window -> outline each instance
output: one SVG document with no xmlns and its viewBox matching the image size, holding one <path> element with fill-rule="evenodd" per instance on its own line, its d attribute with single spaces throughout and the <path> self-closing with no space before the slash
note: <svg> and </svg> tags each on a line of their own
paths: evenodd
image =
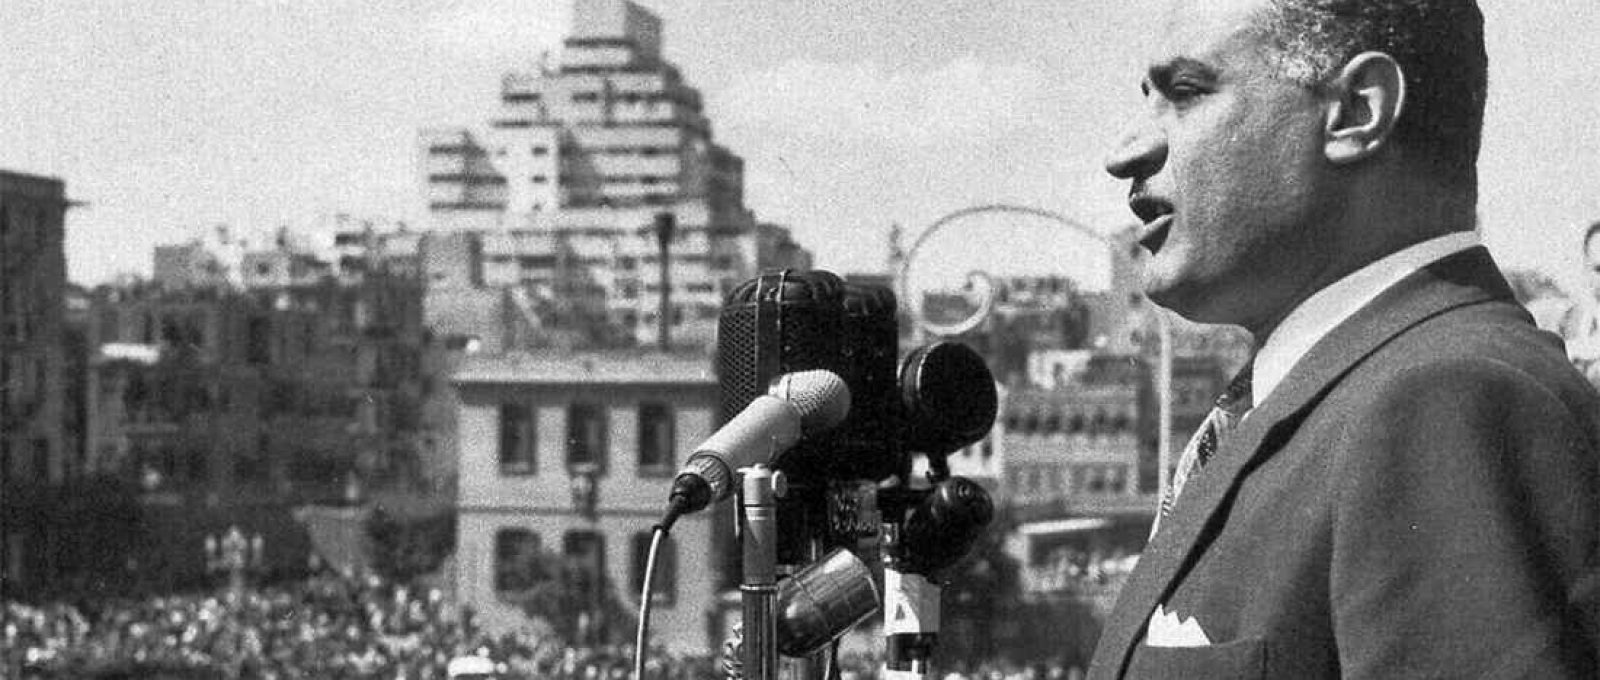
<svg viewBox="0 0 1600 680">
<path fill-rule="evenodd" d="M 606 468 L 607 441 L 606 436 L 607 427 L 605 413 L 600 405 L 594 404 L 574 404 L 568 409 L 567 454 L 568 468 L 581 465 L 592 465 L 602 473 Z"/>
<path fill-rule="evenodd" d="M 603 535 L 593 531 L 580 530 L 567 532 L 563 539 L 563 554 L 570 578 L 569 589 L 578 595 L 579 601 L 587 603 L 599 603 L 605 592 L 607 578 L 605 540 Z"/>
<path fill-rule="evenodd" d="M 656 571 L 651 592 L 652 602 L 662 606 L 670 607 L 675 603 L 677 591 L 677 553 L 675 543 L 669 535 L 662 540 L 657 557 Z M 643 590 L 644 579 L 653 531 L 644 531 L 634 534 L 632 544 L 632 563 L 631 592 L 640 594 Z"/>
<path fill-rule="evenodd" d="M 540 558 L 541 544 L 538 534 L 525 529 L 514 528 L 498 530 L 495 541 L 494 588 L 498 594 L 511 594 L 525 592 L 550 576 L 546 573 Z"/>
<path fill-rule="evenodd" d="M 1104 493 L 1107 489 L 1107 485 L 1106 470 L 1100 466 L 1089 466 L 1088 473 L 1087 492 L 1094 494 Z"/>
<path fill-rule="evenodd" d="M 638 453 L 639 474 L 642 476 L 671 474 L 675 459 L 675 423 L 672 410 L 668 405 L 660 403 L 644 403 L 639 406 Z"/>
<path fill-rule="evenodd" d="M 536 432 L 532 409 L 524 404 L 501 404 L 500 409 L 499 467 L 501 475 L 531 475 L 537 472 L 536 440 L 535 436 Z"/>
<path fill-rule="evenodd" d="M 1110 468 L 1107 472 L 1107 491 L 1111 493 L 1124 493 L 1127 489 L 1127 477 L 1125 468 L 1119 466 Z"/>
</svg>

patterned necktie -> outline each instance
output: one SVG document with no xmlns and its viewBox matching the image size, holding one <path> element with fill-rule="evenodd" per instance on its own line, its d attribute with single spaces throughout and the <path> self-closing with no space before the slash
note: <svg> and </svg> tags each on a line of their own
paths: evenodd
<svg viewBox="0 0 1600 680">
<path fill-rule="evenodd" d="M 1253 357 L 1233 379 L 1223 393 L 1216 398 L 1214 406 L 1199 429 L 1191 438 L 1180 455 L 1173 478 L 1161 500 L 1158 514 L 1153 523 L 1150 535 L 1153 537 L 1162 520 L 1169 514 L 1184 486 L 1190 478 L 1198 474 L 1216 453 L 1220 437 L 1232 430 L 1253 406 L 1251 391 Z"/>
</svg>

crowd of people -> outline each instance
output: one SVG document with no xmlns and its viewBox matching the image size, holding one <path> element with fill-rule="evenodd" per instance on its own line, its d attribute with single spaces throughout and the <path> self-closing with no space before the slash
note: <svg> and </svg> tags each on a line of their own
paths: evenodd
<svg viewBox="0 0 1600 680">
<path fill-rule="evenodd" d="M 4 603 L 0 611 L 0 678 L 252 678 L 286 680 L 300 678 L 409 680 L 446 678 L 449 661 L 464 656 L 484 656 L 494 661 L 499 677 L 600 680 L 630 678 L 635 657 L 630 645 L 570 645 L 553 637 L 527 633 L 491 635 L 475 626 L 470 610 L 455 610 L 437 589 L 413 589 L 374 577 L 325 574 L 287 585 L 129 600 L 39 604 Z M 646 677 L 662 680 L 693 680 L 720 676 L 713 658 L 672 655 L 653 650 L 646 664 Z"/>
<path fill-rule="evenodd" d="M 1138 560 L 1138 554 L 1130 554 L 1120 550 L 1107 552 L 1097 550 L 1089 551 L 1064 546 L 1053 551 L 1041 565 L 1031 565 L 1025 568 L 1023 576 L 1030 590 L 1037 592 L 1078 592 L 1114 586 L 1121 583 L 1132 571 Z"/>
<path fill-rule="evenodd" d="M 133 599 L 110 599 L 70 603 L 0 603 L 0 680 L 145 678 L 186 679 L 338 679 L 413 680 L 446 678 L 450 661 L 475 656 L 492 660 L 497 679 L 623 680 L 633 678 L 634 650 L 629 644 L 574 645 L 552 633 L 519 632 L 492 635 L 475 624 L 471 609 L 457 609 L 439 589 L 401 585 L 380 578 L 330 572 L 285 584 Z M 1081 669 L 1060 663 L 1039 664 L 990 660 L 955 664 L 937 674 L 945 680 L 1070 680 L 1081 676 Z M 646 661 L 647 680 L 702 680 L 727 677 L 723 649 L 712 655 L 676 655 L 653 649 Z M 883 674 L 882 639 L 860 631 L 838 656 L 841 680 L 874 680 Z"/>
</svg>

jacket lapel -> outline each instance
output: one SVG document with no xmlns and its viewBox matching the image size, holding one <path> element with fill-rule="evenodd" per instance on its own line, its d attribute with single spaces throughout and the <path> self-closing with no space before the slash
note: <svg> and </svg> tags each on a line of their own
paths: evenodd
<svg viewBox="0 0 1600 680">
<path fill-rule="evenodd" d="M 1146 548 L 1103 631 L 1102 648 L 1117 660 L 1119 678 L 1155 606 L 1165 600 L 1226 519 L 1221 512 L 1247 472 L 1271 455 L 1320 396 L 1365 357 L 1408 328 L 1449 309 L 1495 299 L 1512 300 L 1511 291 L 1486 250 L 1479 246 L 1446 258 L 1406 277 L 1323 338 L 1299 361 L 1271 394 L 1222 441 L 1217 454 L 1201 474 L 1190 480 L 1175 507 Z M 1264 446 L 1270 438 L 1277 443 Z"/>
</svg>

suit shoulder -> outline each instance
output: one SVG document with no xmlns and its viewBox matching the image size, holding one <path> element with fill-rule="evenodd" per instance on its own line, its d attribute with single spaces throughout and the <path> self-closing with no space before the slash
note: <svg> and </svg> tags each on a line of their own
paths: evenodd
<svg viewBox="0 0 1600 680">
<path fill-rule="evenodd" d="M 1585 394 L 1593 395 L 1593 390 L 1571 364 L 1559 337 L 1535 326 L 1520 306 L 1505 301 L 1471 305 L 1440 313 L 1404 331 L 1373 353 L 1361 371 L 1380 377 L 1416 376 L 1420 374 L 1462 375 L 1515 381 L 1532 381 L 1573 397 Z"/>
<path fill-rule="evenodd" d="M 1600 395 L 1569 362 L 1558 338 L 1533 326 L 1520 306 L 1500 302 L 1470 306 L 1439 314 L 1400 333 L 1353 368 L 1328 395 L 1345 418 L 1366 414 L 1387 420 L 1434 400 L 1448 411 L 1472 411 L 1474 403 L 1491 412 L 1507 414 L 1532 412 L 1574 423 L 1591 432 L 1600 432 Z"/>
</svg>

